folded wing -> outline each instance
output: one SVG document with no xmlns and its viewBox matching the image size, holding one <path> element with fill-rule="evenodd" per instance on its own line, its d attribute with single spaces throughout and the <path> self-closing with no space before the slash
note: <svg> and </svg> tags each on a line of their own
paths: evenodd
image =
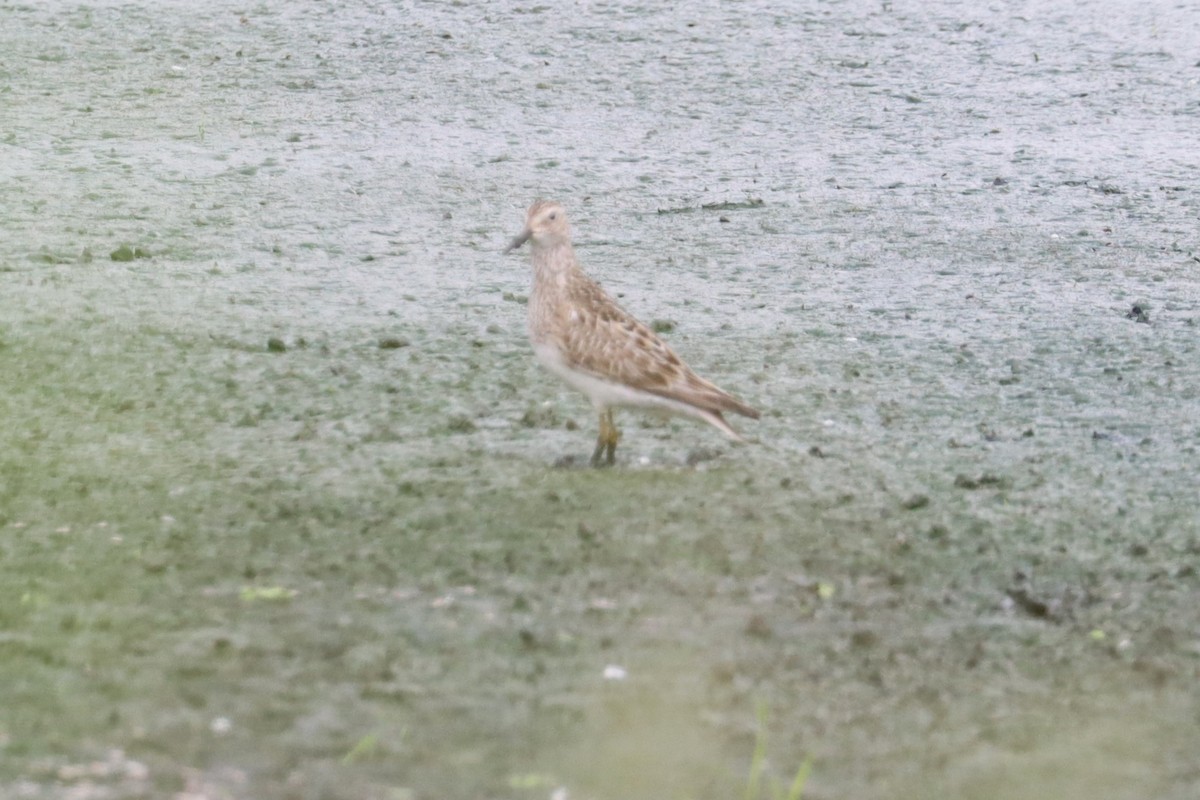
<svg viewBox="0 0 1200 800">
<path fill-rule="evenodd" d="M 564 339 L 560 343 L 563 354 L 572 366 L 602 378 L 713 412 L 729 411 L 757 419 L 760 413 L 699 376 L 688 367 L 658 335 L 619 306 L 594 282 L 581 275 L 581 281 L 571 288 L 579 301 L 564 305 L 565 318 L 559 328 Z"/>
</svg>

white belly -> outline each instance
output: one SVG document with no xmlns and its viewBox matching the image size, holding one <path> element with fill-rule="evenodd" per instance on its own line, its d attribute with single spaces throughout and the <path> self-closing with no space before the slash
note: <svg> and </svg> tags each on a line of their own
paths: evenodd
<svg viewBox="0 0 1200 800">
<path fill-rule="evenodd" d="M 551 343 L 534 343 L 533 348 L 538 362 L 573 388 L 587 396 L 597 410 L 620 407 L 645 409 L 688 416 L 698 416 L 695 409 L 681 402 L 575 370 L 566 364 L 558 348 Z"/>
</svg>

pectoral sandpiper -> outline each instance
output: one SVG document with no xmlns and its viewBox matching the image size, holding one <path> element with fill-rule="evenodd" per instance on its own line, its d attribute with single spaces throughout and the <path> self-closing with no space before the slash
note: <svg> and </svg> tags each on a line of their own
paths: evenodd
<svg viewBox="0 0 1200 800">
<path fill-rule="evenodd" d="M 573 251 L 568 223 L 563 207 L 558 202 L 538 200 L 529 207 L 524 228 L 506 249 L 506 253 L 529 241 L 532 248 L 533 284 L 528 303 L 528 332 L 538 362 L 589 398 L 599 415 L 599 435 L 591 461 L 594 466 L 613 463 L 620 434 L 613 421 L 613 408 L 626 407 L 696 418 L 715 426 L 733 440 L 742 441 L 721 413 L 727 411 L 757 419 L 760 413 L 693 372 L 654 331 L 620 307 L 601 287 L 581 270 Z"/>
</svg>

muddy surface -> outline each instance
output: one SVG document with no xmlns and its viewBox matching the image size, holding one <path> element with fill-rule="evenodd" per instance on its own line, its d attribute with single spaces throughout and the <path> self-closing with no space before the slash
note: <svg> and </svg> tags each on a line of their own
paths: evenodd
<svg viewBox="0 0 1200 800">
<path fill-rule="evenodd" d="M 793 12 L 754 2 L 662 12 L 656 5 L 293 3 L 0 3 L 0 795 L 42 798 L 726 798 L 746 793 L 757 736 L 766 733 L 763 798 L 811 758 L 804 798 L 1193 798 L 1200 794 L 1200 523 L 1196 510 L 1200 409 L 1200 196 L 1200 16 L 1190 4 L 825 3 Z M 545 195 L 567 204 L 582 262 L 639 317 L 652 321 L 696 369 L 765 411 L 740 447 L 697 425 L 625 415 L 617 469 L 583 469 L 597 424 L 585 402 L 536 368 L 523 335 L 528 254 L 500 255 L 529 201 Z"/>
</svg>

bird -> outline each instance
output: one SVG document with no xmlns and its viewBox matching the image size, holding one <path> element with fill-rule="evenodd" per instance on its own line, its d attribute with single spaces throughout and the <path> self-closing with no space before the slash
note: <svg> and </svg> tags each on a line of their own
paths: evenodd
<svg viewBox="0 0 1200 800">
<path fill-rule="evenodd" d="M 528 208 L 523 229 L 505 249 L 505 255 L 530 242 L 533 275 L 532 290 L 528 300 L 528 333 L 537 362 L 590 400 L 599 417 L 599 435 L 590 461 L 593 467 L 613 465 L 620 434 L 614 422 L 613 409 L 630 408 L 693 418 L 710 424 L 735 441 L 744 441 L 725 419 L 724 412 L 731 412 L 756 420 L 761 412 L 696 374 L 659 335 L 620 306 L 602 287 L 582 270 L 574 252 L 567 215 L 560 202 L 538 199 Z"/>
</svg>

